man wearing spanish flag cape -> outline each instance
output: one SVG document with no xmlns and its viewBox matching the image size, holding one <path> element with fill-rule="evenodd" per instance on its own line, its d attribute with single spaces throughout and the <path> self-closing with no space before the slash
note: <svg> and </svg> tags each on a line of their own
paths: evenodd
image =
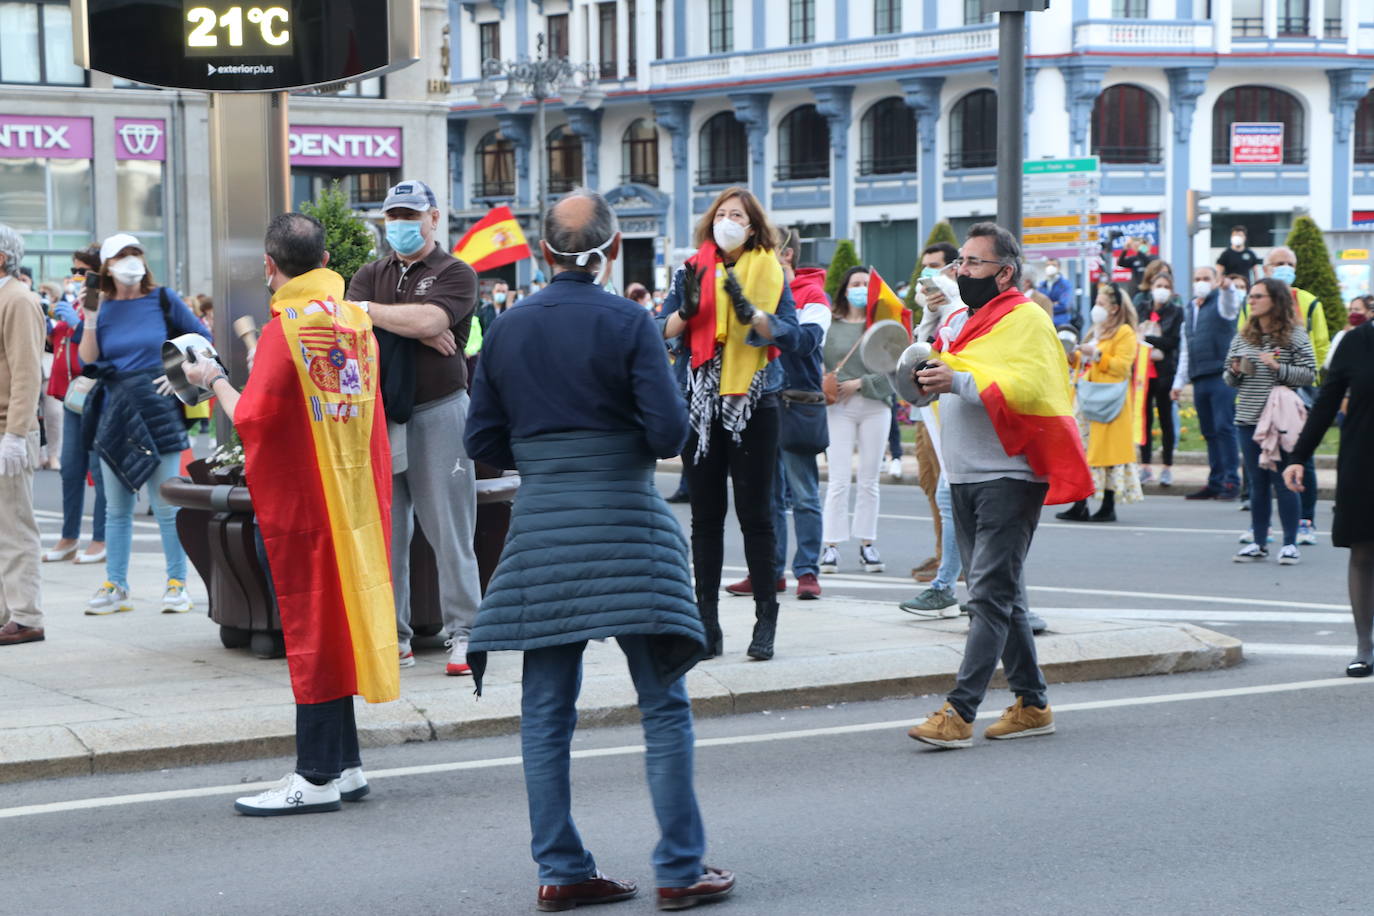
<svg viewBox="0 0 1374 916">
<path fill-rule="evenodd" d="M 248 383 L 240 397 L 214 360 L 189 358 L 183 365 L 188 381 L 212 391 L 240 433 L 246 457 L 245 470 L 282 624 L 297 713 L 297 769 L 270 790 L 236 800 L 235 809 L 248 815 L 283 815 L 340 809 L 340 800 L 358 801 L 370 790 L 362 772 L 353 704 L 355 694 L 377 704 L 399 697 L 399 665 L 389 562 L 391 466 L 385 419 L 378 393 L 377 345 L 368 313 L 345 300 L 343 278 L 327 268 L 323 226 L 306 215 L 290 213 L 276 217 L 267 231 L 265 261 L 273 318 L 264 329 Z"/>
<path fill-rule="evenodd" d="M 940 398 L 943 462 L 950 485 L 956 531 L 968 581 L 970 628 L 956 684 L 942 708 L 908 732 L 912 738 L 941 748 L 971 747 L 974 719 L 1000 659 L 1016 702 L 984 733 L 987 738 L 1003 739 L 1052 734 L 1055 728 L 1034 646 L 1024 580 L 1024 563 L 1043 505 L 1076 501 L 1094 491 L 1073 413 L 1064 350 L 1046 313 L 1019 293 L 1020 245 L 1008 231 L 990 222 L 973 225 L 956 263 L 959 294 L 967 309 L 950 317 L 936 339 L 934 358 L 913 374 L 925 398 Z"/>
</svg>

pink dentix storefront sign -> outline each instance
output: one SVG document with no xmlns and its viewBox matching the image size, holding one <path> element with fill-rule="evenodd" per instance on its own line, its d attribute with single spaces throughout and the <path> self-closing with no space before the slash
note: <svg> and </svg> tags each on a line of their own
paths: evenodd
<svg viewBox="0 0 1374 916">
<path fill-rule="evenodd" d="M 399 168 L 402 164 L 402 130 L 398 128 L 303 126 L 290 127 L 289 143 L 290 165 L 297 166 Z"/>
<path fill-rule="evenodd" d="M 27 158 L 92 159 L 94 146 L 92 120 L 88 118 L 74 118 L 14 115 L 0 115 L 0 158 Z"/>
<path fill-rule="evenodd" d="M 146 119 L 116 118 L 115 123 L 115 154 L 118 161 L 135 160 L 166 161 L 166 122 L 161 119 Z"/>
</svg>

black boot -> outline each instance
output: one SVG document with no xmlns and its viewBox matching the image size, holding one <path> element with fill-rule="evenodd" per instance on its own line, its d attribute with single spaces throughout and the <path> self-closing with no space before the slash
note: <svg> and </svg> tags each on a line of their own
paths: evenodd
<svg viewBox="0 0 1374 916">
<path fill-rule="evenodd" d="M 710 657 L 720 657 L 723 653 L 723 633 L 719 623 L 718 608 L 717 604 L 713 602 L 699 602 L 700 616 L 706 631 L 707 649 Z"/>
<path fill-rule="evenodd" d="M 770 601 L 756 601 L 756 619 L 751 642 L 747 650 L 747 655 L 756 660 L 768 660 L 774 657 L 774 642 L 779 606 L 775 599 Z"/>
<path fill-rule="evenodd" d="M 1087 500 L 1080 500 L 1072 505 L 1069 509 L 1055 514 L 1057 519 L 1071 521 L 1087 521 L 1091 519 L 1087 509 Z"/>
<path fill-rule="evenodd" d="M 1098 511 L 1091 516 L 1089 520 L 1093 522 L 1115 522 L 1117 518 L 1114 511 L 1114 491 L 1110 490 L 1105 490 L 1103 497 L 1103 501 Z"/>
</svg>

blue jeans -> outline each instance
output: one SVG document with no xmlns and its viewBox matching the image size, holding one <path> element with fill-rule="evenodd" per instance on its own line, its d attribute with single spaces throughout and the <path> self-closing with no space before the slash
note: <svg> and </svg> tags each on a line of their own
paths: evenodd
<svg viewBox="0 0 1374 916">
<path fill-rule="evenodd" d="M 903 446 L 900 425 L 897 418 L 897 409 L 896 398 L 892 397 L 889 401 L 892 411 L 889 433 L 889 449 L 892 458 L 899 459 L 903 456 Z"/>
<path fill-rule="evenodd" d="M 1272 517 L 1271 490 L 1277 499 L 1283 532 L 1283 545 L 1295 545 L 1299 520 L 1300 502 L 1299 496 L 1287 488 L 1281 477 L 1282 469 L 1288 464 L 1288 453 L 1281 451 L 1277 471 L 1267 470 L 1259 466 L 1260 446 L 1253 439 L 1256 426 L 1250 425 L 1236 427 L 1242 439 L 1246 471 L 1251 487 L 1250 506 L 1255 543 L 1262 546 L 1266 544 Z"/>
<path fill-rule="evenodd" d="M 540 885 L 571 885 L 589 879 L 597 870 L 593 856 L 585 847 L 571 816 L 570 746 L 577 719 L 575 704 L 581 687 L 582 655 L 587 642 L 581 642 L 526 651 L 523 659 L 521 741 L 532 836 L 531 851 L 538 868 Z M 655 671 L 647 636 L 617 636 L 637 691 L 645 738 L 647 780 L 661 835 L 652 857 L 658 887 L 688 887 L 703 874 L 704 828 L 693 787 L 694 740 L 691 707 L 683 679 L 664 687 Z"/>
<path fill-rule="evenodd" d="M 1210 471 L 1207 487 L 1215 491 L 1235 491 L 1239 485 L 1238 468 L 1238 452 L 1234 419 L 1235 390 L 1226 384 L 1221 374 L 1193 379 L 1194 398 L 1201 432 L 1206 441 Z"/>
<path fill-rule="evenodd" d="M 942 526 L 941 547 L 941 563 L 930 587 L 944 591 L 953 592 L 962 569 L 961 557 L 959 551 L 957 533 L 953 516 L 952 501 L 950 486 L 945 476 L 941 474 L 936 492 L 936 502 L 940 512 Z"/>
<path fill-rule="evenodd" d="M 121 588 L 128 589 L 128 567 L 132 547 L 133 517 L 137 501 L 135 493 L 128 490 L 102 459 L 100 466 L 103 473 L 107 505 L 107 580 Z M 185 581 L 187 560 L 176 530 L 176 516 L 179 509 L 163 501 L 158 490 L 162 482 L 179 474 L 181 453 L 160 455 L 159 466 L 145 485 L 159 527 L 166 565 L 166 578 Z"/>
<path fill-rule="evenodd" d="M 773 511 L 776 544 L 775 557 L 776 578 L 781 579 L 785 576 L 788 539 L 786 508 L 789 492 L 793 523 L 796 532 L 797 546 L 792 561 L 793 575 L 817 574 L 822 535 L 822 516 L 819 495 L 819 478 L 816 457 L 790 452 L 779 448 L 779 469 L 775 478 Z"/>
<path fill-rule="evenodd" d="M 1316 519 L 1316 506 L 1318 497 L 1317 480 L 1315 468 L 1315 455 L 1304 465 L 1304 476 L 1303 483 L 1305 490 L 1299 495 L 1301 507 L 1300 517 L 1314 523 Z"/>
<path fill-rule="evenodd" d="M 82 416 L 64 408 L 61 472 L 63 499 L 63 521 L 61 537 L 67 540 L 79 540 L 83 511 L 87 472 L 93 467 L 98 467 L 94 454 L 83 449 Z M 101 543 L 105 542 L 105 519 L 106 509 L 103 472 L 94 474 L 95 500 L 93 511 L 92 541 Z"/>
</svg>

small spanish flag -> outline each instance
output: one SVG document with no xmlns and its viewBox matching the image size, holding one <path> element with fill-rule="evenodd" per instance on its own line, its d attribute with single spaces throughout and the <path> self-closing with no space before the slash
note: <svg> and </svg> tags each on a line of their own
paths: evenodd
<svg viewBox="0 0 1374 916">
<path fill-rule="evenodd" d="M 518 222 L 509 207 L 503 205 L 494 208 L 468 231 L 453 249 L 453 255 L 469 264 L 477 272 L 482 272 L 517 262 L 533 255 Z"/>
<path fill-rule="evenodd" d="M 869 274 L 866 326 L 870 326 L 880 320 L 898 320 L 906 329 L 909 336 L 913 330 L 912 313 L 890 287 L 882 279 L 876 270 L 870 267 Z"/>
</svg>

